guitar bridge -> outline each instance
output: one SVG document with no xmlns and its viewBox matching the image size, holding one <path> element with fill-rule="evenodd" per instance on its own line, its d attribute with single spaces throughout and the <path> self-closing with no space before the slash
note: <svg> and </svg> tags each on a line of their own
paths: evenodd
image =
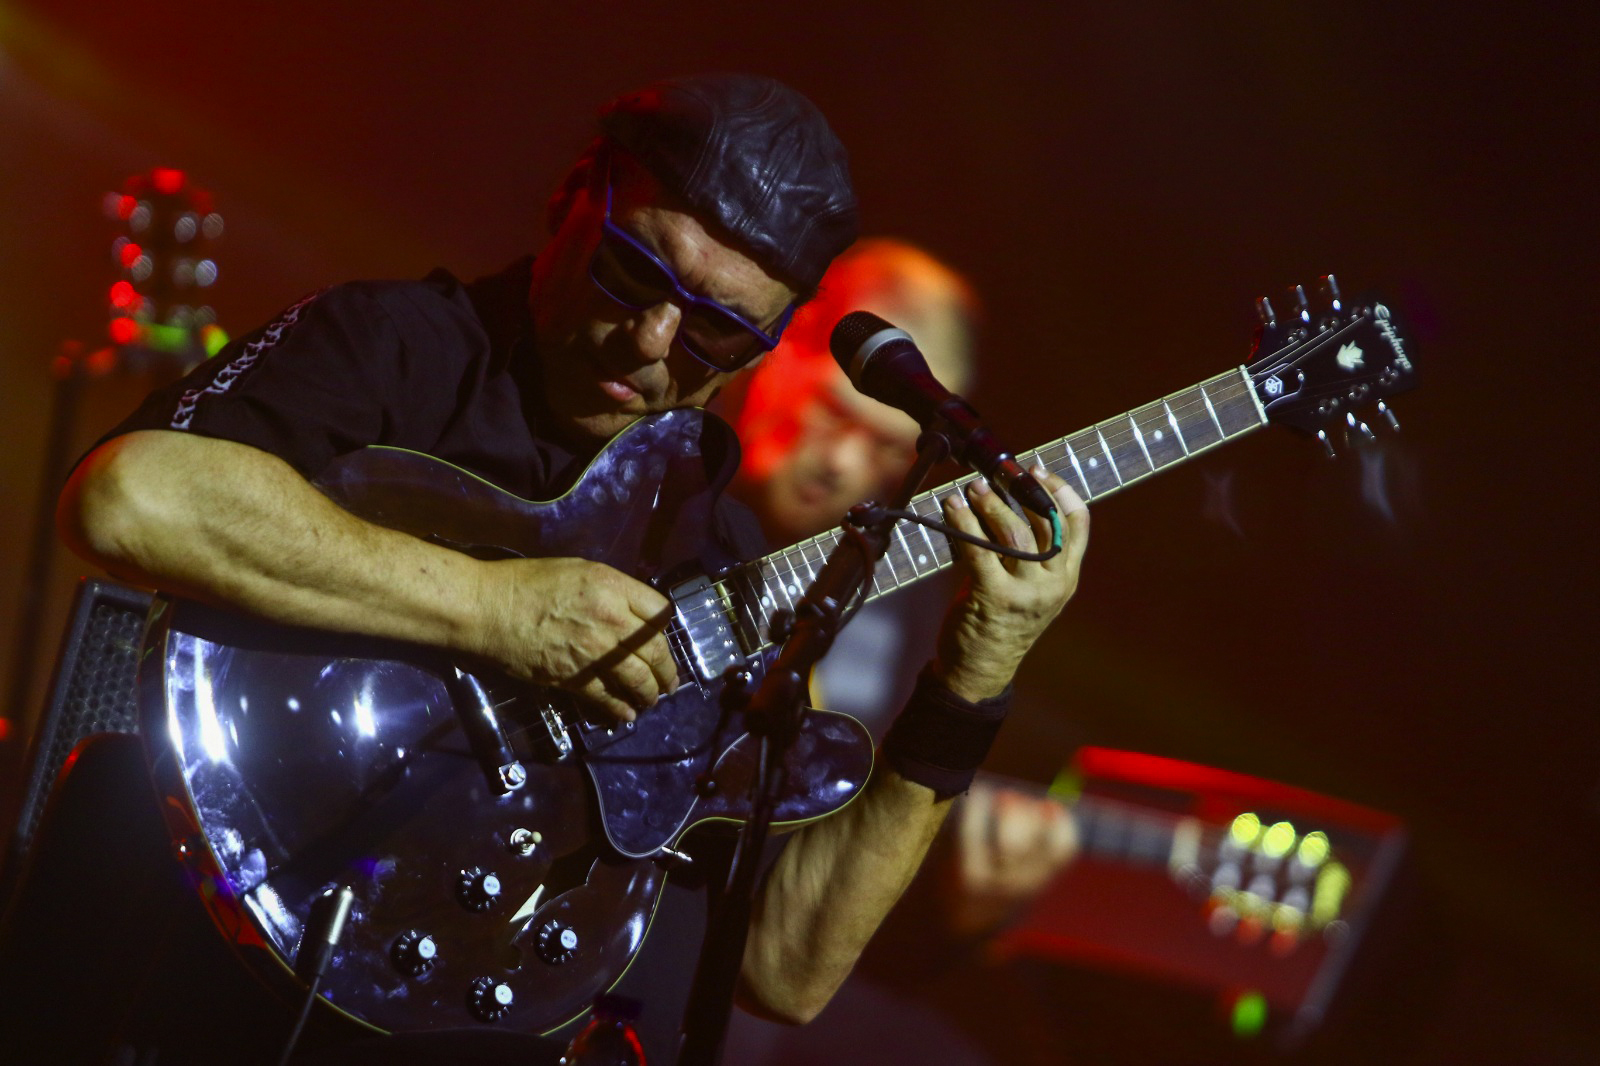
<svg viewBox="0 0 1600 1066">
<path fill-rule="evenodd" d="M 562 717 L 558 711 L 548 703 L 542 703 L 540 709 L 540 719 L 545 728 L 548 739 L 550 750 L 556 761 L 563 761 L 570 757 L 573 751 L 573 742 Z"/>
</svg>

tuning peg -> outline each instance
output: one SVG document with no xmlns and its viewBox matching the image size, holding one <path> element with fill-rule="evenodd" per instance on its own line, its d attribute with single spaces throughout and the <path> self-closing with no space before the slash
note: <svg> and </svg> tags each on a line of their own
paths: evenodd
<svg viewBox="0 0 1600 1066">
<path fill-rule="evenodd" d="M 1304 324 L 1311 324 L 1311 314 L 1309 302 L 1303 286 L 1298 284 L 1293 287 L 1292 293 L 1297 301 L 1299 317 Z"/>
<path fill-rule="evenodd" d="M 1328 301 L 1330 309 L 1336 314 L 1342 312 L 1342 296 L 1334 274 L 1329 273 L 1321 278 L 1320 289 L 1322 296 Z"/>
<path fill-rule="evenodd" d="M 1377 405 L 1377 409 L 1384 418 L 1393 432 L 1400 432 L 1400 425 L 1392 410 L 1385 402 L 1380 400 Z"/>
<path fill-rule="evenodd" d="M 1337 460 L 1337 454 L 1327 433 L 1323 430 L 1317 431 L 1317 438 L 1323 446 L 1328 459 L 1333 460 Z"/>
<path fill-rule="evenodd" d="M 1364 443 L 1376 442 L 1375 435 L 1367 424 L 1357 419 L 1351 411 L 1346 413 L 1348 434 L 1356 434 L 1359 442 Z"/>
<path fill-rule="evenodd" d="M 1256 300 L 1256 309 L 1260 320 L 1264 326 L 1270 329 L 1276 327 L 1277 321 L 1275 312 L 1268 297 L 1262 296 Z"/>
</svg>

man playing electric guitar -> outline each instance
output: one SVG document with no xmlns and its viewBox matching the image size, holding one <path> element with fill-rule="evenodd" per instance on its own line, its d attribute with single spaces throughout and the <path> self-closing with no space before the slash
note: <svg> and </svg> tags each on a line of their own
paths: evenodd
<svg viewBox="0 0 1600 1066">
<path fill-rule="evenodd" d="M 310 483 L 336 458 L 376 443 L 432 454 L 528 500 L 559 497 L 606 442 L 640 417 L 702 404 L 770 347 L 858 228 L 843 150 L 810 102 L 769 79 L 712 75 L 665 83 L 616 99 L 601 112 L 602 134 L 550 203 L 551 238 L 538 257 L 468 285 L 441 271 L 420 282 L 339 285 L 305 299 L 142 406 L 78 466 L 62 498 L 59 523 L 70 546 L 115 575 L 186 597 L 228 605 L 272 621 L 422 644 L 576 696 L 594 712 L 633 722 L 678 683 L 667 636 L 668 599 L 621 570 L 576 558 L 478 558 L 352 517 Z M 793 1023 L 806 1022 L 826 1003 L 915 871 L 952 798 L 967 786 L 1005 712 L 1016 666 L 1073 592 L 1089 529 L 1085 506 L 1058 477 L 1041 477 L 1063 514 L 1063 550 L 1048 562 L 1021 562 L 962 547 L 968 585 L 945 619 L 938 653 L 888 738 L 864 794 L 839 813 L 794 832 L 767 875 L 749 931 L 739 994 L 748 1010 Z M 996 537 L 1030 551 L 1049 545 L 1049 526 L 1016 518 L 980 481 L 945 506 L 949 524 L 977 535 L 980 516 Z M 709 559 L 752 553 L 757 545 L 747 513 L 719 502 Z M 650 992 L 681 1003 L 681 987 Z M 651 1060 L 671 1061 L 658 1042 Z"/>
</svg>

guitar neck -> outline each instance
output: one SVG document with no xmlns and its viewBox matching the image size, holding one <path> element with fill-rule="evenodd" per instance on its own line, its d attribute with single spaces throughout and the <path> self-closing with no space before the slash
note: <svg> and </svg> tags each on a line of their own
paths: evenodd
<svg viewBox="0 0 1600 1066">
<path fill-rule="evenodd" d="M 1240 367 L 1017 456 L 1024 468 L 1039 463 L 1065 480 L 1086 501 L 1096 501 L 1170 466 L 1174 466 L 1267 423 L 1266 413 L 1244 368 Z M 734 571 L 719 583 L 724 602 L 728 604 L 746 644 L 752 651 L 768 647 L 770 620 L 780 611 L 793 611 L 843 535 L 838 529 L 799 543 Z M 943 535 L 910 521 L 900 521 L 894 529 L 888 551 L 875 568 L 868 601 L 938 573 L 954 562 L 950 544 Z M 908 508 L 921 517 L 940 520 L 943 500 L 979 477 L 974 473 L 915 497 Z"/>
<path fill-rule="evenodd" d="M 1219 829 L 1206 830 L 1198 819 L 1140 807 L 1132 804 L 1095 796 L 1080 796 L 1070 805 L 1079 830 L 1079 846 L 1083 852 L 1134 865 L 1166 866 L 1175 870 L 1186 864 L 1197 862 L 1206 843 L 1214 845 L 1221 835 Z"/>
<path fill-rule="evenodd" d="M 1077 828 L 1076 848 L 1082 855 L 1092 855 L 1130 865 L 1163 866 L 1175 870 L 1201 861 L 1202 853 L 1213 853 L 1227 832 L 1226 827 L 1207 826 L 1196 817 L 1109 796 L 1079 793 L 1067 799 L 1036 783 L 980 771 L 969 794 L 957 802 L 972 802 L 984 795 L 1004 791 L 1066 806 Z"/>
</svg>

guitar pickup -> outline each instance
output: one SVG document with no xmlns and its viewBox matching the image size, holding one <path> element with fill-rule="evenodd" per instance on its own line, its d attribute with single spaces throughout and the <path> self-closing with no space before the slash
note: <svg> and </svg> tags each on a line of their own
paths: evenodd
<svg viewBox="0 0 1600 1066">
<path fill-rule="evenodd" d="M 693 676 L 682 680 L 708 684 L 720 677 L 731 667 L 743 665 L 746 658 L 719 590 L 709 577 L 701 575 L 671 588 L 669 595 L 674 605 L 674 625 L 668 626 L 668 636 L 680 665 L 680 675 L 685 664 L 693 670 Z"/>
</svg>

